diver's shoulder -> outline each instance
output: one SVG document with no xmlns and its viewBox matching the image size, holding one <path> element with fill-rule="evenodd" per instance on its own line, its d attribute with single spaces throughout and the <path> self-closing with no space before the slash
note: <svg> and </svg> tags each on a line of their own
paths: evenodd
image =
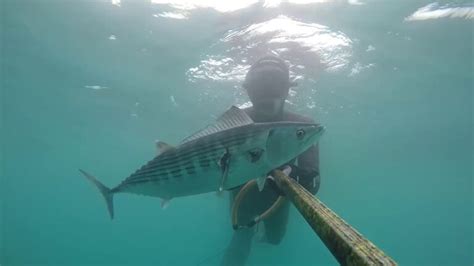
<svg viewBox="0 0 474 266">
<path fill-rule="evenodd" d="M 285 120 L 289 121 L 300 122 L 311 123 L 315 123 L 315 119 L 312 118 L 307 116 L 296 113 L 289 111 L 285 110 L 284 116 Z"/>
</svg>

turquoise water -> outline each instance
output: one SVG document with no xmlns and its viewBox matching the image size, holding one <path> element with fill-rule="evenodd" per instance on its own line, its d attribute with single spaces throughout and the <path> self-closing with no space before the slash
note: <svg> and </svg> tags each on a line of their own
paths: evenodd
<svg viewBox="0 0 474 266">
<path fill-rule="evenodd" d="M 239 86 L 249 64 L 262 54 L 278 54 L 290 63 L 292 74 L 300 80 L 287 103 L 289 109 L 311 117 L 325 125 L 327 130 L 320 143 L 321 179 L 320 199 L 402 265 L 473 265 L 473 259 L 473 30 L 473 7 L 471 1 L 443 1 L 433 5 L 430 1 L 308 1 L 267 2 L 250 1 L 230 2 L 195 1 L 187 5 L 173 1 L 26 1 L 2 0 L 1 5 L 1 141 L 0 265 L 119 265 L 219 265 L 220 258 L 232 235 L 227 197 L 219 198 L 214 193 L 175 199 L 166 210 L 161 210 L 159 199 L 121 194 L 115 200 L 116 219 L 110 222 L 101 196 L 76 170 L 82 168 L 96 175 L 107 185 L 114 186 L 155 154 L 154 140 L 159 139 L 174 144 L 209 122 L 231 105 L 247 105 L 248 99 Z M 254 243 L 247 265 L 337 265 L 336 261 L 293 207 L 286 236 L 279 246 Z"/>
</svg>

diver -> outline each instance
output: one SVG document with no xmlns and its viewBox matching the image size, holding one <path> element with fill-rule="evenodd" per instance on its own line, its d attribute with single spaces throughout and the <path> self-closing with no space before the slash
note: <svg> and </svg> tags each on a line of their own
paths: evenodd
<svg viewBox="0 0 474 266">
<path fill-rule="evenodd" d="M 256 122 L 294 121 L 301 122 L 313 122 L 312 119 L 284 110 L 285 101 L 288 95 L 290 87 L 296 86 L 295 82 L 290 81 L 289 68 L 283 60 L 274 56 L 265 56 L 256 61 L 250 68 L 245 78 L 243 85 L 252 103 L 252 107 L 244 109 L 251 118 Z M 254 227 L 239 229 L 235 230 L 229 245 L 226 249 L 221 262 L 222 266 L 245 265 L 250 252 L 252 242 L 258 228 L 257 234 L 262 242 L 278 245 L 281 241 L 285 233 L 288 220 L 290 203 L 286 200 L 273 211 L 272 215 L 262 221 Z M 320 187 L 319 164 L 319 152 L 317 143 L 285 165 L 291 165 L 290 177 L 295 179 L 312 194 L 316 194 Z M 269 179 L 261 192 L 255 186 L 247 191 L 239 205 L 238 218 L 242 221 L 251 221 L 255 217 L 269 209 L 276 202 L 280 195 L 274 186 L 268 185 Z M 244 186 L 231 190 L 231 207 L 235 202 L 236 196 L 242 191 Z"/>
</svg>

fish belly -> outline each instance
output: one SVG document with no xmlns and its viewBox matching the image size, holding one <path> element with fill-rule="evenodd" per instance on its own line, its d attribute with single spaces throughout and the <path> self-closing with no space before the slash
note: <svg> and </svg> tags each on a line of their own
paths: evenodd
<svg viewBox="0 0 474 266">
<path fill-rule="evenodd" d="M 272 170 L 271 166 L 267 164 L 263 158 L 258 162 L 253 163 L 248 160 L 245 156 L 241 156 L 241 157 L 234 161 L 229 170 L 229 174 L 225 183 L 224 189 L 228 190 L 242 185 L 249 181 L 265 175 Z"/>
</svg>

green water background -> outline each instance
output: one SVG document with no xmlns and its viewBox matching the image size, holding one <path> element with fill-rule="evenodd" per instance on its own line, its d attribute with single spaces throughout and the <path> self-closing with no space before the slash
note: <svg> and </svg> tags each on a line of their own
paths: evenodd
<svg viewBox="0 0 474 266">
<path fill-rule="evenodd" d="M 247 100 L 235 81 L 218 82 L 212 81 L 190 82 L 186 73 L 208 54 L 219 53 L 215 45 L 227 30 L 283 14 L 307 21 L 326 25 L 360 41 L 354 43 L 351 62 L 374 63 L 372 67 L 352 77 L 346 72 L 314 71 L 314 83 L 305 83 L 297 89 L 299 99 L 314 97 L 317 109 L 295 104 L 290 109 L 312 117 L 326 126 L 327 131 L 320 143 L 321 170 L 322 180 L 319 198 L 402 265 L 473 265 L 473 109 L 473 20 L 458 18 L 446 18 L 408 23 L 403 19 L 430 1 L 372 1 L 360 6 L 339 2 L 296 7 L 268 9 L 253 6 L 229 15 L 207 9 L 199 10 L 188 21 L 152 17 L 163 7 L 143 2 L 123 2 L 119 8 L 105 1 L 24 1 L 2 0 L 1 5 L 1 163 L 0 264 L 5 265 L 107 265 L 130 264 L 179 265 L 218 264 L 221 252 L 231 238 L 227 197 L 220 198 L 212 193 L 173 200 L 168 209 L 162 210 L 158 199 L 121 194 L 115 199 L 116 219 L 110 222 L 102 199 L 95 189 L 79 175 L 77 168 L 87 169 L 109 186 L 116 184 L 155 154 L 154 139 L 177 143 L 230 106 Z M 293 208 L 286 237 L 278 247 L 255 243 L 248 265 L 336 265 L 335 260 Z M 107 88 L 98 90 L 85 87 L 97 84 Z M 366 53 L 368 43 L 377 49 Z M 111 34 L 118 36 L 114 42 L 109 39 Z"/>
</svg>

